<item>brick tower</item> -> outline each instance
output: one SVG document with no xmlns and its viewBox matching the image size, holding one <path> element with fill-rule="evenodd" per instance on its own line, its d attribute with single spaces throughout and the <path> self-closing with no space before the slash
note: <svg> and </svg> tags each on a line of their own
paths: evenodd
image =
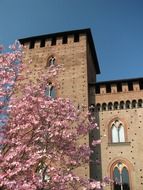
<svg viewBox="0 0 143 190">
<path fill-rule="evenodd" d="M 60 89 L 56 91 L 56 96 L 69 98 L 73 101 L 76 106 L 87 105 L 87 109 L 90 104 L 95 104 L 95 88 L 89 87 L 89 83 L 96 83 L 96 74 L 100 73 L 99 67 L 97 59 L 94 45 L 90 29 L 79 30 L 59 33 L 52 34 L 32 37 L 23 39 L 20 39 L 20 42 L 28 48 L 25 51 L 24 61 L 28 63 L 31 58 L 32 60 L 32 65 L 33 69 L 40 66 L 44 70 L 46 65 L 55 61 L 58 64 L 62 64 L 64 68 L 64 72 L 59 76 Z M 86 166 L 79 171 L 84 176 L 89 178 L 90 174 L 93 176 L 93 172 L 90 172 L 89 166 Z M 83 143 L 89 144 L 89 136 L 83 139 Z M 33 74 L 32 78 L 36 77 L 36 74 Z"/>
</svg>

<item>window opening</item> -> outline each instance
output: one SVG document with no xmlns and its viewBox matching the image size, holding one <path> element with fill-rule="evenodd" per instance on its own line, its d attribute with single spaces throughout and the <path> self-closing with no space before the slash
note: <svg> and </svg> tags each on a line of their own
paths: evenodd
<svg viewBox="0 0 143 190">
<path fill-rule="evenodd" d="M 118 108 L 118 102 L 115 102 L 114 105 L 114 109 L 117 110 Z"/>
<path fill-rule="evenodd" d="M 142 106 L 142 100 L 140 98 L 138 101 L 138 107 L 141 108 Z"/>
<path fill-rule="evenodd" d="M 118 162 L 114 167 L 113 172 L 114 186 L 114 190 L 130 190 L 129 177 L 128 169 L 127 169 L 126 165 L 120 162 Z"/>
<path fill-rule="evenodd" d="M 108 110 L 112 110 L 112 108 L 113 106 L 111 102 L 109 103 L 108 104 Z"/>
<path fill-rule="evenodd" d="M 47 66 L 50 66 L 48 67 L 55 65 L 56 61 L 55 57 L 53 56 L 51 56 L 48 61 Z"/>
<path fill-rule="evenodd" d="M 137 103 L 136 100 L 133 100 L 132 103 L 132 108 L 136 108 Z"/>
<path fill-rule="evenodd" d="M 44 182 L 46 182 L 50 180 L 50 177 L 48 175 L 48 168 L 46 164 L 45 166 L 45 164 L 41 162 L 41 164 L 40 162 L 36 170 L 37 171 L 37 175 L 38 173 L 39 175 Z"/>
<path fill-rule="evenodd" d="M 45 94 L 47 97 L 56 98 L 56 92 L 54 87 L 51 82 L 48 82 L 48 83 L 45 90 Z"/>
<path fill-rule="evenodd" d="M 97 104 L 96 107 L 99 112 L 101 109 L 101 105 L 99 104 Z"/>
<path fill-rule="evenodd" d="M 121 101 L 120 104 L 120 109 L 124 109 L 124 101 Z"/>
<path fill-rule="evenodd" d="M 125 142 L 124 125 L 123 127 L 122 123 L 118 120 L 117 120 L 113 122 L 112 125 L 111 129 L 112 139 L 112 143 L 116 143 Z"/>
<path fill-rule="evenodd" d="M 102 111 L 106 111 L 106 105 L 107 107 L 106 103 L 103 103 L 102 106 Z"/>
<path fill-rule="evenodd" d="M 130 101 L 128 99 L 126 102 L 126 108 L 129 109 L 130 109 Z"/>
</svg>

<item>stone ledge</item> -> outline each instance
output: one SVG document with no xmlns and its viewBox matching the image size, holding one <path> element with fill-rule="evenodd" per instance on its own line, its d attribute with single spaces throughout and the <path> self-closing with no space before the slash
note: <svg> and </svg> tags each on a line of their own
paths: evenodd
<svg viewBox="0 0 143 190">
<path fill-rule="evenodd" d="M 132 143 L 130 142 L 120 142 L 116 143 L 108 143 L 108 146 L 128 146 Z"/>
</svg>

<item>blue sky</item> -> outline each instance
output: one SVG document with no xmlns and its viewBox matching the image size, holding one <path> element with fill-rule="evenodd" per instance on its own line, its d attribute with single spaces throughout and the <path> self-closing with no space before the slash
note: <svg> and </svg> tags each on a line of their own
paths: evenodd
<svg viewBox="0 0 143 190">
<path fill-rule="evenodd" d="M 143 77 L 143 0 L 0 0 L 0 43 L 7 45 L 11 43 L 16 39 L 39 35 L 52 33 L 85 28 L 91 28 L 94 41 L 101 70 L 101 74 L 97 77 L 98 81 L 107 80 Z"/>
</svg>

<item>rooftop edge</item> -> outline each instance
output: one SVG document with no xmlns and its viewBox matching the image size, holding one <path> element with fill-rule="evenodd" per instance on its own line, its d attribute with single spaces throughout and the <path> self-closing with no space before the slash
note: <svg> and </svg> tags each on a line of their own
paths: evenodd
<svg viewBox="0 0 143 190">
<path fill-rule="evenodd" d="M 100 74 L 100 69 L 96 53 L 94 42 L 92 37 L 91 30 L 90 28 L 88 28 L 84 29 L 74 30 L 68 31 L 55 33 L 49 34 L 40 35 L 36 36 L 29 37 L 21 39 L 19 39 L 20 43 L 23 44 L 27 42 L 32 41 L 40 40 L 50 38 L 65 36 L 72 35 L 81 34 L 83 33 L 87 35 L 87 39 L 88 39 L 91 50 L 91 51 L 93 58 L 96 69 L 96 73 L 99 74 Z"/>
</svg>

